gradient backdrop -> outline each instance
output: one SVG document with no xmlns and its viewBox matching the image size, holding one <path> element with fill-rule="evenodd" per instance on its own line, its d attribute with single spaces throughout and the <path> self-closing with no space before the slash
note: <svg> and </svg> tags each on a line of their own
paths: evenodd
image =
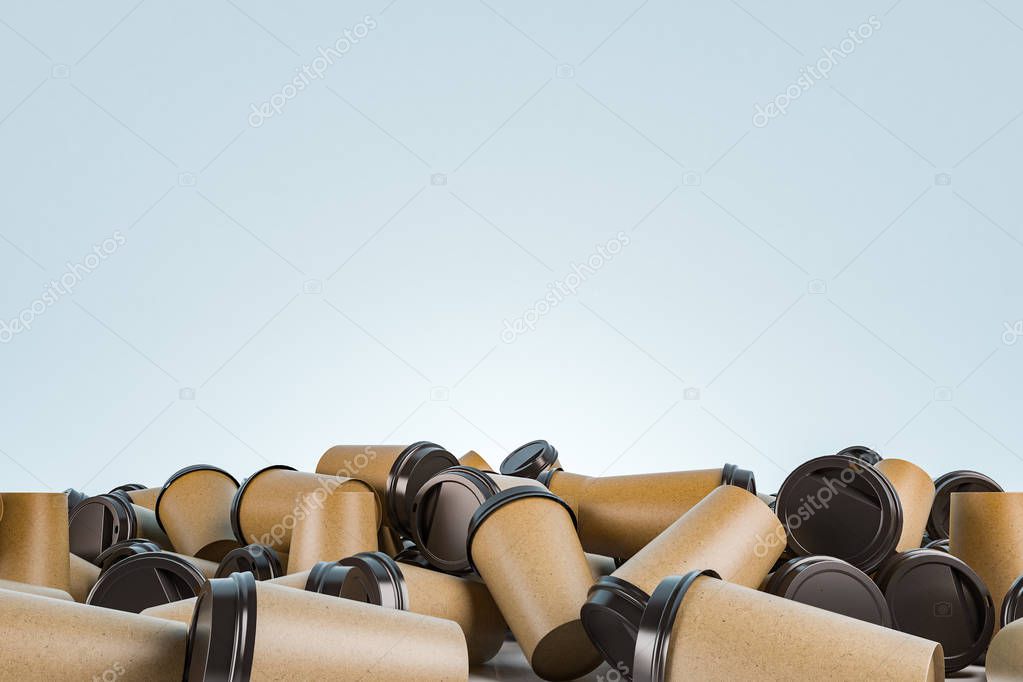
<svg viewBox="0 0 1023 682">
<path fill-rule="evenodd" d="M 763 492 L 772 492 L 799 461 L 856 443 L 919 462 L 934 476 L 956 468 L 979 468 L 1010 488 L 1023 489 L 1023 199 L 1018 168 L 1023 145 L 1023 9 L 1009 1 L 815 3 L 537 2 L 487 1 L 306 3 L 132 0 L 100 3 L 0 3 L 0 250 L 1 488 L 103 491 L 128 481 L 157 485 L 179 467 L 198 461 L 223 466 L 240 478 L 272 462 L 310 468 L 331 443 L 436 440 L 457 454 L 473 447 L 496 464 L 510 448 L 537 437 L 552 441 L 570 471 L 616 474 L 737 464 L 755 469 Z"/>
</svg>

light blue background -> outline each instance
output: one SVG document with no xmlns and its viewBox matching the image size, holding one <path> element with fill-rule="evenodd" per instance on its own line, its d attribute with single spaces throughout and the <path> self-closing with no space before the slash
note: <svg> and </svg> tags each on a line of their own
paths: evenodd
<svg viewBox="0 0 1023 682">
<path fill-rule="evenodd" d="M 1018 167 L 1023 145 L 1023 8 L 1004 0 L 990 2 L 722 3 L 450 2 L 144 2 L 0 3 L 0 319 L 14 319 L 71 263 L 119 230 L 127 242 L 0 350 L 2 488 L 103 491 L 127 481 L 158 485 L 176 468 L 199 461 L 219 465 L 242 477 L 271 462 L 310 468 L 331 443 L 436 440 L 459 454 L 472 447 L 496 464 L 511 447 L 540 436 L 557 445 L 566 469 L 591 474 L 706 467 L 729 461 L 753 468 L 769 493 L 798 462 L 858 442 L 918 462 L 935 476 L 955 468 L 979 468 L 1010 488 L 1023 489 L 1023 343 L 1006 344 L 1002 333 L 1023 317 L 1023 198 Z M 501 330 L 621 230 L 631 243 L 513 343 L 502 343 Z M 368 14 L 377 27 L 261 127 L 250 127 L 248 114 Z M 751 124 L 755 104 L 765 105 L 873 14 L 882 26 L 764 128 Z"/>
</svg>

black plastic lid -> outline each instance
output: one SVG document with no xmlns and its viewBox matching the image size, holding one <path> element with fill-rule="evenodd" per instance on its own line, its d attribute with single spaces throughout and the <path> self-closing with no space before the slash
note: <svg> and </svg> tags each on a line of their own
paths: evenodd
<svg viewBox="0 0 1023 682">
<path fill-rule="evenodd" d="M 144 490 L 148 487 L 144 485 L 136 483 L 130 483 L 124 484 L 115 487 L 108 492 L 111 494 L 118 492 L 131 492 L 135 491 Z"/>
<path fill-rule="evenodd" d="M 445 571 L 464 571 L 470 568 L 466 552 L 466 536 L 472 515 L 486 499 L 500 492 L 500 488 L 488 476 L 473 468 L 462 466 L 453 466 L 435 475 L 421 487 L 413 503 L 412 512 L 411 534 L 420 553 L 432 566 Z"/>
<path fill-rule="evenodd" d="M 233 573 L 229 577 L 210 580 L 199 595 L 189 631 L 185 679 L 189 682 L 249 682 L 254 654 L 257 619 L 257 592 L 255 579 L 250 572 Z"/>
<path fill-rule="evenodd" d="M 1001 606 L 1000 613 L 1000 626 L 1003 627 L 1010 623 L 1023 618 L 1023 574 L 1013 582 L 1013 583 L 1006 594 Z"/>
<path fill-rule="evenodd" d="M 108 570 L 103 571 L 87 597 L 86 604 L 129 612 L 138 613 L 147 608 L 193 597 L 199 593 L 206 580 L 201 571 L 193 564 L 182 557 L 164 552 L 148 552 L 124 558 L 113 564 Z"/>
<path fill-rule="evenodd" d="M 883 459 L 879 453 L 868 447 L 860 445 L 856 445 L 847 447 L 839 451 L 837 455 L 853 457 L 861 461 L 871 465 L 875 465 Z"/>
<path fill-rule="evenodd" d="M 469 525 L 466 544 L 468 561 L 472 570 L 477 571 L 471 556 L 472 542 L 478 529 L 491 514 L 499 508 L 511 502 L 524 498 L 537 497 L 549 499 L 557 503 L 566 510 L 574 526 L 578 526 L 576 517 L 570 506 L 559 497 L 547 490 L 531 486 L 521 486 L 507 489 L 489 498 L 479 506 L 472 516 Z"/>
<path fill-rule="evenodd" d="M 237 541 L 243 545 L 247 545 L 251 541 L 245 536 L 241 527 L 240 516 L 240 509 L 245 492 L 252 481 L 260 475 L 271 470 L 281 470 L 296 471 L 295 467 L 287 465 L 270 465 L 255 472 L 244 480 L 235 493 L 232 499 L 230 509 L 230 520 L 233 532 Z"/>
<path fill-rule="evenodd" d="M 875 578 L 888 602 L 894 628 L 903 632 L 941 643 L 944 650 L 946 674 L 958 671 L 976 662 L 986 650 L 994 630 L 994 609 L 990 593 L 976 573 L 960 559 L 941 551 L 922 549 L 915 549 L 896 555 L 881 568 Z"/>
<path fill-rule="evenodd" d="M 949 538 L 949 526 L 951 497 L 951 493 L 968 492 L 1003 492 L 1002 487 L 995 481 L 989 477 L 979 472 L 964 470 L 959 470 L 947 473 L 935 479 L 935 494 L 926 527 L 928 537 L 935 539 Z"/>
<path fill-rule="evenodd" d="M 727 463 L 723 466 L 722 473 L 722 485 L 731 485 L 742 488 L 756 495 L 756 490 L 755 477 L 752 471 L 743 469 L 734 464 Z"/>
<path fill-rule="evenodd" d="M 540 439 L 532 441 L 516 448 L 503 460 L 499 468 L 502 475 L 509 475 L 536 479 L 543 472 L 549 470 L 557 470 L 558 452 L 548 441 Z"/>
<path fill-rule="evenodd" d="M 634 657 L 633 678 L 634 682 L 665 682 L 667 670 L 668 648 L 671 632 L 686 593 L 697 579 L 703 576 L 717 579 L 721 577 L 713 570 L 691 571 L 683 576 L 671 576 L 663 579 L 651 595 L 640 622 Z"/>
<path fill-rule="evenodd" d="M 651 596 L 630 582 L 611 576 L 606 576 L 599 579 L 589 590 L 587 600 L 581 608 L 581 622 L 591 641 L 612 669 L 620 671 L 632 671 L 634 663 L 633 659 L 641 618 Z"/>
<path fill-rule="evenodd" d="M 154 507 L 157 522 L 161 529 L 166 530 L 160 516 L 160 503 L 165 492 L 175 481 L 190 473 L 201 471 L 212 471 L 226 476 L 238 486 L 239 484 L 236 478 L 225 470 L 211 465 L 198 464 L 185 467 L 172 474 L 166 481 L 157 497 Z"/>
<path fill-rule="evenodd" d="M 309 572 L 304 589 L 310 592 L 340 597 L 347 573 L 351 570 L 348 566 L 343 566 L 338 562 L 320 561 L 313 565 Z"/>
<path fill-rule="evenodd" d="M 251 544 L 231 551 L 221 560 L 215 578 L 223 578 L 237 572 L 251 572 L 257 581 L 273 579 L 285 575 L 277 552 L 268 546 L 257 544 Z"/>
<path fill-rule="evenodd" d="M 387 511 L 392 527 L 407 536 L 411 535 L 412 509 L 416 496 L 423 485 L 436 474 L 451 467 L 459 465 L 458 459 L 444 448 L 432 442 L 421 441 L 408 446 L 396 459 L 389 473 L 387 481 L 386 500 Z"/>
<path fill-rule="evenodd" d="M 950 546 L 950 541 L 947 537 L 935 540 L 930 540 L 922 546 L 925 549 L 931 549 L 951 553 Z"/>
<path fill-rule="evenodd" d="M 102 571 L 107 571 L 112 566 L 123 559 L 140 554 L 164 551 L 161 547 L 152 541 L 135 538 L 114 544 L 109 547 L 97 557 L 93 563 L 100 567 Z"/>
<path fill-rule="evenodd" d="M 339 564 L 350 569 L 345 577 L 340 596 L 352 600 L 398 610 L 409 610 L 409 594 L 403 574 L 397 562 L 383 552 L 364 552 L 341 560 Z"/>
<path fill-rule="evenodd" d="M 787 477 L 778 493 L 775 511 L 787 531 L 789 548 L 797 556 L 825 555 L 842 559 L 869 573 L 894 553 L 902 532 L 904 514 L 896 492 L 886 477 L 872 466 L 849 456 L 833 455 L 813 459 L 799 466 Z"/>
<path fill-rule="evenodd" d="M 765 586 L 764 591 L 784 598 L 885 627 L 891 627 L 891 618 L 885 597 L 869 576 L 847 562 L 831 557 L 814 556 L 791 559 L 777 568 Z"/>
<path fill-rule="evenodd" d="M 96 564 L 97 557 L 114 544 L 136 537 L 138 530 L 138 521 L 132 506 L 118 495 L 107 494 L 90 497 L 78 504 L 71 513 L 69 519 L 69 541 L 71 553 Z"/>
<path fill-rule="evenodd" d="M 67 498 L 68 506 L 68 510 L 69 518 L 72 511 L 82 502 L 90 497 L 88 494 L 82 492 L 72 488 L 70 488 L 63 491 Z"/>
</svg>

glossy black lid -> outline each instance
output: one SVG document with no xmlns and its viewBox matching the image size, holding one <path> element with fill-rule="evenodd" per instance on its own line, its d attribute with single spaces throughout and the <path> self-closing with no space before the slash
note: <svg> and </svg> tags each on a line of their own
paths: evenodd
<svg viewBox="0 0 1023 682">
<path fill-rule="evenodd" d="M 332 596 L 340 597 L 345 578 L 351 569 L 336 562 L 321 561 L 316 563 L 310 570 L 304 590 Z"/>
<path fill-rule="evenodd" d="M 1007 592 L 1001 606 L 1000 613 L 1000 626 L 1003 627 L 1010 623 L 1023 618 L 1023 574 L 1015 580 Z"/>
<path fill-rule="evenodd" d="M 436 474 L 451 467 L 460 465 L 457 458 L 441 446 L 431 442 L 421 441 L 408 446 L 396 459 L 389 473 L 387 481 L 386 507 L 391 526 L 406 536 L 411 536 L 412 508 L 417 495 L 424 484 Z"/>
<path fill-rule="evenodd" d="M 556 468 L 558 460 L 558 452 L 548 441 L 540 439 L 532 441 L 520 446 L 511 452 L 502 462 L 499 468 L 502 475 L 510 475 L 536 479 L 542 472 Z"/>
<path fill-rule="evenodd" d="M 422 553 L 414 542 L 407 540 L 403 542 L 403 547 L 394 557 L 395 561 L 423 568 L 432 568 L 430 562 Z"/>
<path fill-rule="evenodd" d="M 117 495 L 105 494 L 88 498 L 76 506 L 69 516 L 69 541 L 71 553 L 91 562 L 95 562 L 104 551 L 113 545 L 136 536 L 138 529 L 138 522 L 132 505 Z"/>
<path fill-rule="evenodd" d="M 885 597 L 870 577 L 847 562 L 832 557 L 812 556 L 792 559 L 777 567 L 765 586 L 764 591 L 781 597 L 874 624 L 886 627 L 891 627 L 891 618 Z"/>
<path fill-rule="evenodd" d="M 642 589 L 627 581 L 611 576 L 606 576 L 599 579 L 589 590 L 587 600 L 581 608 L 581 621 L 591 641 L 612 669 L 619 671 L 632 671 L 634 664 L 633 659 L 641 619 L 650 597 Z"/>
<path fill-rule="evenodd" d="M 287 465 L 270 465 L 255 472 L 244 480 L 235 493 L 232 499 L 230 509 L 230 520 L 233 532 L 237 541 L 243 546 L 250 543 L 250 539 L 246 538 L 241 526 L 240 515 L 240 510 L 244 495 L 252 481 L 265 472 L 273 470 L 277 470 L 296 471 L 295 467 Z"/>
<path fill-rule="evenodd" d="M 207 580 L 197 567 L 182 557 L 164 552 L 147 552 L 121 559 L 102 573 L 87 597 L 86 604 L 136 613 L 151 607 L 196 596 Z"/>
<path fill-rule="evenodd" d="M 135 538 L 124 541 L 112 545 L 99 555 L 94 562 L 101 570 L 105 571 L 118 562 L 128 557 L 151 552 L 158 552 L 163 551 L 161 547 L 155 543 L 144 539 Z"/>
<path fill-rule="evenodd" d="M 837 454 L 843 456 L 850 456 L 871 465 L 875 465 L 883 459 L 876 451 L 868 447 L 860 445 L 854 445 L 842 449 Z"/>
<path fill-rule="evenodd" d="M 986 650 L 994 630 L 994 609 L 990 593 L 975 572 L 960 559 L 941 551 L 924 549 L 915 549 L 893 556 L 878 572 L 875 579 L 888 601 L 894 629 L 941 643 L 944 651 L 946 674 L 958 671 L 976 662 Z"/>
<path fill-rule="evenodd" d="M 189 682 L 249 682 L 255 647 L 257 612 L 257 598 L 256 581 L 251 573 L 235 573 L 227 577 L 209 581 L 198 598 L 189 633 L 185 679 Z"/>
<path fill-rule="evenodd" d="M 902 508 L 895 490 L 887 478 L 872 466 L 849 456 L 834 455 L 816 458 L 800 465 L 786 479 L 778 493 L 775 511 L 787 533 L 789 549 L 797 556 L 825 555 L 842 559 L 867 572 L 871 572 L 894 552 L 902 532 L 903 520 Z"/>
<path fill-rule="evenodd" d="M 688 572 L 685 576 L 670 576 L 662 580 L 651 595 L 642 617 L 637 635 L 634 657 L 633 678 L 634 682 L 665 682 L 670 635 L 679 611 L 688 590 L 700 577 L 719 578 L 718 574 L 710 570 Z"/>
<path fill-rule="evenodd" d="M 277 552 L 268 546 L 257 544 L 251 544 L 231 551 L 221 560 L 215 578 L 223 578 L 237 572 L 249 572 L 259 581 L 272 579 L 285 575 Z"/>
<path fill-rule="evenodd" d="M 925 549 L 932 549 L 951 553 L 950 546 L 950 541 L 947 537 L 935 540 L 930 540 L 922 546 Z"/>
<path fill-rule="evenodd" d="M 158 525 L 166 532 L 166 529 L 161 519 L 160 512 L 161 501 L 164 495 L 170 486 L 179 479 L 187 475 L 195 472 L 206 471 L 214 472 L 227 477 L 237 486 L 239 485 L 237 480 L 233 475 L 222 469 L 211 465 L 197 464 L 182 468 L 171 475 L 164 484 L 160 492 L 157 497 L 154 507 Z"/>
<path fill-rule="evenodd" d="M 731 485 L 742 488 L 756 495 L 756 486 L 754 473 L 752 471 L 740 468 L 734 464 L 726 463 L 722 469 L 722 485 Z"/>
<path fill-rule="evenodd" d="M 115 487 L 108 492 L 111 494 L 118 492 L 131 492 L 135 491 L 144 490 L 148 487 L 144 485 L 136 483 L 130 483 L 124 484 Z"/>
<path fill-rule="evenodd" d="M 406 583 L 398 563 L 383 552 L 364 552 L 341 560 L 339 564 L 350 569 L 345 576 L 340 595 L 345 598 L 398 610 L 407 610 L 409 606 L 409 597 Z"/>
<path fill-rule="evenodd" d="M 433 476 L 420 489 L 413 503 L 411 530 L 415 545 L 430 564 L 441 570 L 455 572 L 469 570 L 469 563 L 466 551 L 466 541 L 469 524 L 473 514 L 486 499 L 500 492 L 499 487 L 485 474 L 471 467 L 453 466 Z"/>
<path fill-rule="evenodd" d="M 1003 492 L 1002 487 L 992 479 L 979 472 L 964 470 L 960 470 L 947 473 L 935 479 L 935 495 L 927 523 L 927 534 L 930 539 L 949 539 L 949 526 L 951 497 L 951 493 L 980 492 Z"/>
</svg>

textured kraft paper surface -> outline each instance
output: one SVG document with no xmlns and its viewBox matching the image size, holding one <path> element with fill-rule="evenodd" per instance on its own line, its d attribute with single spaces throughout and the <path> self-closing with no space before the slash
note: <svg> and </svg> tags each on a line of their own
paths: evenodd
<svg viewBox="0 0 1023 682">
<path fill-rule="evenodd" d="M 993 639 L 987 653 L 986 662 L 986 669 L 988 682 L 1018 682 L 1023 679 L 1023 619 L 1006 625 Z"/>
<path fill-rule="evenodd" d="M 536 674 L 546 680 L 566 680 L 584 675 L 597 667 L 602 659 L 590 642 L 581 624 L 580 611 L 592 581 L 592 575 L 568 512 L 556 500 L 540 497 L 527 497 L 512 501 L 496 509 L 481 523 L 472 539 L 470 551 L 475 564 Z"/>
<path fill-rule="evenodd" d="M 495 470 L 478 452 L 471 450 L 459 458 L 459 463 L 464 466 L 472 467 L 484 472 L 493 473 Z"/>
<path fill-rule="evenodd" d="M 875 466 L 889 481 L 895 489 L 903 509 L 903 530 L 896 549 L 900 552 L 920 547 L 926 528 L 935 494 L 935 487 L 928 473 L 913 463 L 898 459 L 884 459 Z"/>
<path fill-rule="evenodd" d="M 373 488 L 382 503 L 387 497 L 387 481 L 391 468 L 398 457 L 409 445 L 338 445 L 327 450 L 321 457 L 316 467 L 316 473 L 333 476 L 355 478 L 365 482 Z"/>
<path fill-rule="evenodd" d="M 697 578 L 684 597 L 669 636 L 665 682 L 756 680 L 760 682 L 790 682 L 794 680 L 809 680 L 891 682 L 941 682 L 944 678 L 943 651 L 937 643 L 705 576 Z"/>
<path fill-rule="evenodd" d="M 589 552 L 626 559 L 633 555 L 712 491 L 721 485 L 722 469 L 703 470 L 604 477 L 592 479 L 585 487 L 578 501 L 578 533 L 584 549 Z M 561 475 L 554 474 L 552 485 Z"/>
<path fill-rule="evenodd" d="M 197 600 L 197 596 L 186 599 L 162 604 L 148 608 L 142 611 L 141 615 L 183 623 L 187 626 L 190 626 Z"/>
<path fill-rule="evenodd" d="M 309 576 L 310 571 L 307 570 L 290 574 L 266 581 L 278 585 L 297 589 L 304 590 Z"/>
<path fill-rule="evenodd" d="M 159 517 L 175 551 L 190 556 L 200 556 L 212 561 L 219 561 L 232 549 L 238 546 L 231 526 L 230 515 L 231 501 L 238 487 L 236 482 L 224 473 L 215 470 L 201 469 L 181 475 L 163 490 L 158 509 Z"/>
<path fill-rule="evenodd" d="M 126 493 L 134 504 L 154 511 L 156 507 L 156 501 L 162 489 L 160 486 L 155 488 L 148 488 L 140 490 L 130 491 Z"/>
<path fill-rule="evenodd" d="M 0 591 L 6 590 L 55 599 L 67 601 L 75 601 L 74 597 L 69 593 L 53 588 L 6 580 L 0 580 Z"/>
<path fill-rule="evenodd" d="M 1014 580 L 1023 573 L 1023 492 L 969 492 L 965 493 L 952 493 L 950 509 L 950 549 L 952 554 L 967 563 L 980 577 L 990 592 L 996 609 L 998 609 Z M 999 627 L 996 619 L 996 633 Z"/>
<path fill-rule="evenodd" d="M 288 574 L 307 570 L 320 561 L 336 561 L 360 552 L 378 551 L 379 510 L 376 496 L 366 488 L 366 492 L 337 491 L 308 509 L 303 516 L 297 517 L 292 532 L 287 568 Z"/>
<path fill-rule="evenodd" d="M 70 592 L 69 540 L 67 498 L 63 493 L 6 493 L 2 494 L 4 502 L 4 514 L 0 524 L 0 579 L 39 585 Z"/>
<path fill-rule="evenodd" d="M 497 654 L 504 642 L 507 626 L 495 602 L 484 584 L 423 568 L 403 564 L 400 570 L 404 576 L 409 598 L 409 611 L 453 621 L 459 625 L 466 639 L 470 664 L 477 664 L 487 661 Z"/>
<path fill-rule="evenodd" d="M 466 645 L 461 629 L 455 623 L 405 611 L 393 610 L 330 596 L 291 589 L 265 581 L 256 583 L 256 627 L 251 682 L 289 680 L 406 680 L 410 682 L 464 682 L 468 676 Z"/>
<path fill-rule="evenodd" d="M 359 480 L 349 478 L 283 469 L 268 469 L 253 475 L 242 491 L 238 505 L 238 521 L 246 543 L 264 544 L 275 550 L 290 552 L 292 529 L 301 517 L 313 512 L 333 496 L 345 492 L 370 492 L 369 485 Z"/>
<path fill-rule="evenodd" d="M 65 680 L 115 679 L 119 682 L 181 682 L 185 665 L 187 627 L 179 623 L 71 602 L 12 592 L 0 592 L 0 622 L 17 622 L 19 627 L 6 629 L 0 650 L 0 676 L 6 680 L 50 682 Z"/>
<path fill-rule="evenodd" d="M 725 580 L 753 588 L 758 587 L 774 565 L 784 549 L 784 529 L 775 514 L 756 495 L 735 486 L 719 486 L 614 572 L 613 576 L 631 583 L 649 595 L 663 578 L 672 575 L 683 575 L 694 570 L 714 570 Z"/>
<path fill-rule="evenodd" d="M 69 554 L 70 566 L 70 593 L 75 601 L 84 603 L 91 589 L 98 579 L 100 574 L 100 568 L 88 561 L 74 554 Z"/>
<path fill-rule="evenodd" d="M 130 507 L 136 518 L 136 537 L 147 539 L 168 550 L 173 549 L 173 544 L 165 532 L 159 525 L 154 511 L 144 506 L 132 503 Z"/>
</svg>

